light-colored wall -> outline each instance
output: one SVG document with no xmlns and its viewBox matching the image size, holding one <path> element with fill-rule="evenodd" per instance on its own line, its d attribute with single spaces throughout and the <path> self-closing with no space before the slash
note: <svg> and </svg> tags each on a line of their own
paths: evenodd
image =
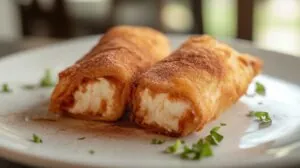
<svg viewBox="0 0 300 168">
<path fill-rule="evenodd" d="M 17 8 L 17 6 L 13 0 L 0 0 L 0 40 L 13 40 L 17 39 L 21 37 L 21 27 L 19 14 Z"/>
</svg>

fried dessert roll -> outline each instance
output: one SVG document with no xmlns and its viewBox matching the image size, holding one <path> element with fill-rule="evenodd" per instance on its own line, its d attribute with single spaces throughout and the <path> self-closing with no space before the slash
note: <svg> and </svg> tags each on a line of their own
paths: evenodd
<svg viewBox="0 0 300 168">
<path fill-rule="evenodd" d="M 113 121 L 117 120 L 123 115 L 125 107 L 129 101 L 132 84 L 136 76 L 146 70 L 155 63 L 165 57 L 169 54 L 169 43 L 166 37 L 161 33 L 153 29 L 145 27 L 119 26 L 110 29 L 99 41 L 95 47 L 82 58 L 73 65 L 59 73 L 59 81 L 54 90 L 51 97 L 51 101 L 49 107 L 49 111 L 59 113 L 67 114 L 79 118 L 91 120 Z"/>
<path fill-rule="evenodd" d="M 131 119 L 140 126 L 153 131 L 171 136 L 184 136 L 196 131 L 200 131 L 204 125 L 216 118 L 223 112 L 235 103 L 246 91 L 253 78 L 261 71 L 262 61 L 257 58 L 247 54 L 243 54 L 236 51 L 227 45 L 217 41 L 213 38 L 207 35 L 201 36 L 192 36 L 178 49 L 169 56 L 155 64 L 135 81 L 132 97 L 132 108 Z"/>
</svg>

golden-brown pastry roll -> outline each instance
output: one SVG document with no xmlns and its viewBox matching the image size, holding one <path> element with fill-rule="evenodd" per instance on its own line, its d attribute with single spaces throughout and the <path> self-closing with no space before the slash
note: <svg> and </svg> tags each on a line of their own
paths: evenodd
<svg viewBox="0 0 300 168">
<path fill-rule="evenodd" d="M 131 119 L 139 125 L 150 130 L 172 136 L 184 136 L 196 131 L 201 130 L 205 124 L 214 119 L 231 106 L 245 93 L 252 79 L 261 71 L 262 61 L 255 57 L 245 54 L 240 53 L 225 44 L 217 41 L 209 36 L 205 35 L 203 36 L 193 36 L 186 41 L 183 45 L 169 56 L 153 66 L 138 78 L 135 83 L 135 88 L 132 95 L 132 108 Z"/>
<path fill-rule="evenodd" d="M 96 46 L 82 58 L 73 65 L 59 73 L 59 81 L 52 94 L 49 110 L 53 112 L 58 112 L 80 118 L 84 119 L 110 121 L 114 121 L 118 119 L 123 115 L 125 107 L 129 101 L 132 84 L 136 76 L 149 68 L 149 67 L 169 54 L 169 43 L 166 37 L 161 33 L 153 29 L 145 27 L 119 26 L 110 29 L 100 40 Z"/>
</svg>

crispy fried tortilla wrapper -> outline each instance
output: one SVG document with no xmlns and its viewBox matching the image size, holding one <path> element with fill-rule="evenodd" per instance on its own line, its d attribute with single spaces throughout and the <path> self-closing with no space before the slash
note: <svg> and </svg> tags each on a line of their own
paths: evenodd
<svg viewBox="0 0 300 168">
<path fill-rule="evenodd" d="M 260 59 L 250 55 L 239 53 L 227 45 L 217 41 L 210 36 L 204 35 L 202 36 L 193 36 L 186 41 L 183 45 L 169 56 L 153 66 L 138 78 L 135 83 L 135 88 L 132 95 L 132 108 L 131 119 L 139 125 L 150 130 L 160 133 L 172 136 L 185 136 L 195 131 L 199 131 L 209 122 L 217 118 L 223 112 L 235 103 L 246 91 L 253 78 L 261 71 L 262 63 Z"/>
<path fill-rule="evenodd" d="M 59 75 L 59 81 L 54 90 L 51 97 L 51 101 L 49 107 L 49 111 L 57 113 L 67 114 L 71 116 L 83 119 L 109 121 L 116 121 L 122 116 L 129 101 L 132 84 L 137 75 L 143 72 L 155 63 L 165 57 L 169 54 L 169 43 L 166 37 L 159 32 L 153 29 L 145 27 L 119 26 L 110 29 L 100 40 L 96 46 L 82 58 L 73 65 L 63 71 Z"/>
</svg>

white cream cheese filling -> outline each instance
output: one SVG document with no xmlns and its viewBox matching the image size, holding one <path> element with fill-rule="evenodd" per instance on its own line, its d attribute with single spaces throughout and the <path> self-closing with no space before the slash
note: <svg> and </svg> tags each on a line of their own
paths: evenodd
<svg viewBox="0 0 300 168">
<path fill-rule="evenodd" d="M 187 110 L 191 108 L 189 104 L 183 101 L 177 100 L 169 100 L 169 95 L 166 93 L 162 93 L 156 94 L 153 96 L 151 96 L 151 91 L 147 88 L 141 92 L 140 93 L 141 102 L 140 103 L 140 110 L 144 112 L 145 112 L 144 121 L 145 123 L 150 124 L 156 123 L 158 125 L 169 131 L 178 131 L 179 127 L 179 121 L 182 116 Z"/>
<path fill-rule="evenodd" d="M 87 112 L 91 113 L 95 115 L 100 114 L 104 117 L 111 114 L 113 109 L 114 102 L 113 96 L 115 92 L 116 88 L 114 84 L 112 84 L 107 80 L 104 78 L 99 78 L 99 79 L 84 86 L 79 86 L 78 90 L 73 94 L 74 98 L 74 103 L 73 107 L 71 107 L 68 111 L 74 114 L 83 114 Z"/>
</svg>

